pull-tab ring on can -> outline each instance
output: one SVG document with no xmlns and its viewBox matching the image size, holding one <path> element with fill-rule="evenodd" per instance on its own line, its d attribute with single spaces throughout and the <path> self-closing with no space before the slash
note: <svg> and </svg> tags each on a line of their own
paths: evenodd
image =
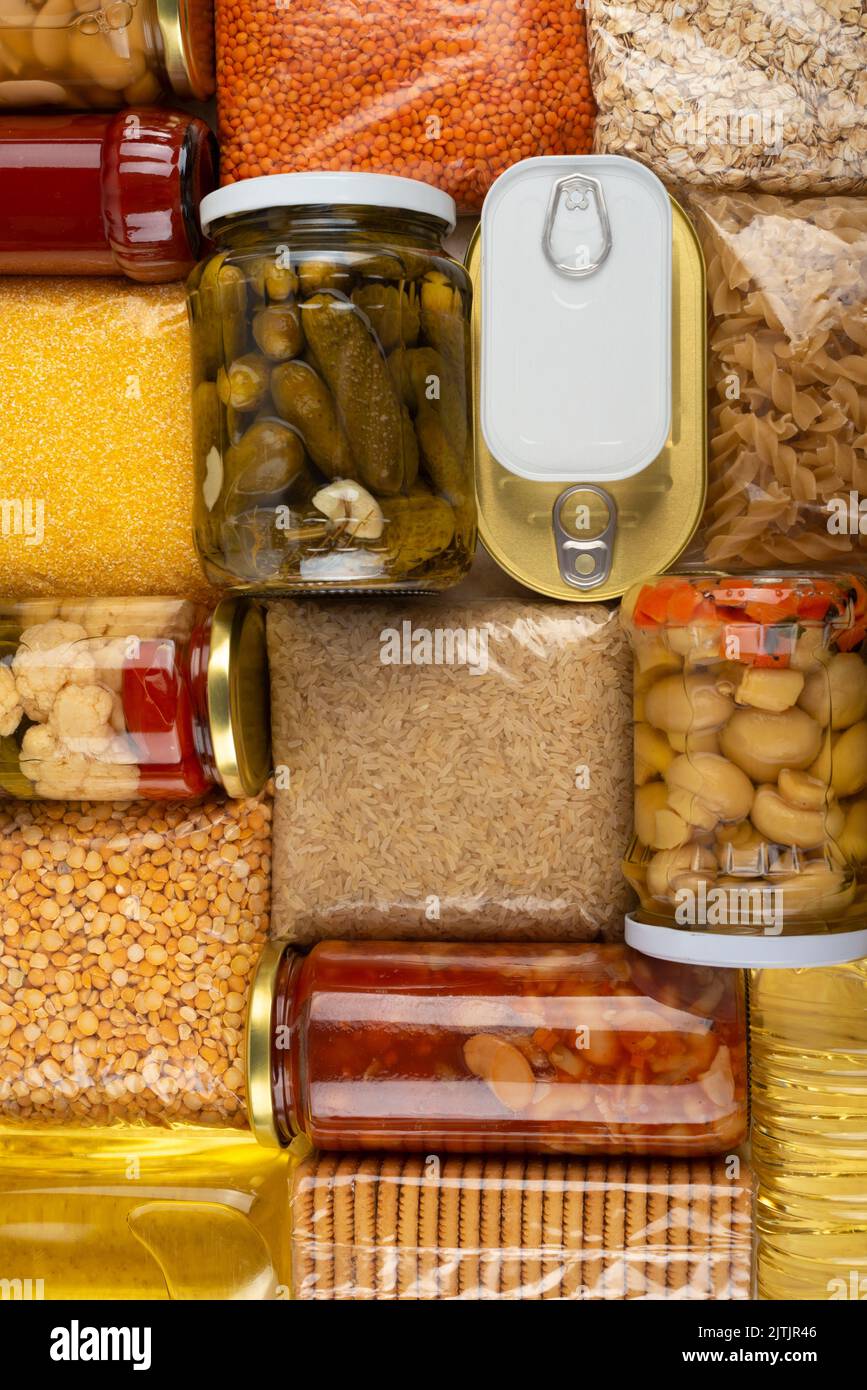
<svg viewBox="0 0 867 1390">
<path fill-rule="evenodd" d="M 592 275 L 605 263 L 612 246 L 610 223 L 602 183 L 589 175 L 575 173 L 557 180 L 553 186 L 544 224 L 542 246 L 546 259 L 559 272 L 573 278 L 582 278 Z M 574 262 L 565 262 L 558 259 L 551 245 L 561 201 L 568 213 L 585 212 L 590 208 L 591 200 L 595 203 L 601 235 L 601 250 L 594 260 L 586 245 L 578 245 Z"/>
</svg>

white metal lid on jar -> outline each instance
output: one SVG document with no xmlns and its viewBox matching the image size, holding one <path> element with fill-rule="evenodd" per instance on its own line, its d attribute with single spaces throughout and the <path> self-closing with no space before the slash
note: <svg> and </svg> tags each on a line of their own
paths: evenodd
<svg viewBox="0 0 867 1390">
<path fill-rule="evenodd" d="M 437 218 L 450 233 L 456 225 L 457 214 L 455 202 L 447 193 L 418 180 L 389 175 L 324 171 L 320 172 L 265 175 L 232 183 L 207 195 L 200 204 L 200 219 L 203 231 L 207 232 L 214 222 L 225 217 L 283 207 L 288 208 L 315 206 L 369 207 L 413 212 Z"/>
<path fill-rule="evenodd" d="M 824 932 L 797 932 L 794 924 L 778 935 L 699 930 L 644 921 L 636 914 L 626 915 L 625 939 L 628 945 L 643 954 L 659 959 L 692 965 L 744 969 L 791 969 L 845 964 L 867 957 L 867 924 L 848 927 L 843 924 L 837 929 Z"/>
</svg>

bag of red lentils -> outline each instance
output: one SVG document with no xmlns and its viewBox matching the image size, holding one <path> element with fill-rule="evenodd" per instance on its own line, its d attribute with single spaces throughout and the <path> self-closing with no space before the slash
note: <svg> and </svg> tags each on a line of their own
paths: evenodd
<svg viewBox="0 0 867 1390">
<path fill-rule="evenodd" d="M 244 1127 L 246 1120 L 244 1040 L 248 991 L 269 929 L 271 803 L 266 798 L 231 801 L 215 795 L 201 803 L 0 801 L 0 1124 L 200 1123 L 211 1126 Z"/>
<path fill-rule="evenodd" d="M 513 163 L 534 156 L 588 153 L 591 144 L 594 109 L 590 83 L 583 7 L 574 0 L 467 0 L 462 4 L 400 0 L 217 0 L 218 107 L 223 181 L 298 170 L 350 170 L 402 175 L 440 186 L 454 197 L 461 212 L 477 212 L 492 181 Z"/>
</svg>

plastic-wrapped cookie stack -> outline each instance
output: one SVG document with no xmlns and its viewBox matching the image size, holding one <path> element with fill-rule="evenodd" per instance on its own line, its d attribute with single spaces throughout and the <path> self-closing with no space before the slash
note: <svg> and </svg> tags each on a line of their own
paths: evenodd
<svg viewBox="0 0 867 1390">
<path fill-rule="evenodd" d="M 319 1157 L 305 1161 L 295 1172 L 292 1201 L 294 1295 L 301 1299 L 530 1299 L 744 1299 L 750 1297 L 752 1236 L 751 1179 L 746 1170 L 735 1183 L 723 1163 L 645 1161 L 638 1159 L 587 1162 L 547 1159 Z"/>
</svg>

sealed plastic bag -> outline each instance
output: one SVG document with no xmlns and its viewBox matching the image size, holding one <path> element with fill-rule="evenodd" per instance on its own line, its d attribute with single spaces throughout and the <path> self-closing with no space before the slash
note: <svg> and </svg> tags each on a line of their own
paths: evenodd
<svg viewBox="0 0 867 1390">
<path fill-rule="evenodd" d="M 340 937 L 578 940 L 621 936 L 630 895 L 619 870 L 631 819 L 630 659 L 615 612 L 596 605 L 579 611 L 551 603 L 508 600 L 458 604 L 443 602 L 350 606 L 320 602 L 269 604 L 268 632 L 276 777 L 273 934 L 298 942 Z"/>
<path fill-rule="evenodd" d="M 853 0 L 701 0 L 586 0 L 594 93 L 598 106 L 594 145 L 597 152 L 632 156 L 651 166 L 663 179 L 730 189 L 756 187 L 771 192 L 855 192 L 867 187 L 867 9 Z"/>
<path fill-rule="evenodd" d="M 0 592 L 22 598 L 63 593 L 102 595 L 174 594 L 189 598 L 206 597 L 210 591 L 201 573 L 192 538 L 194 484 L 190 406 L 190 347 L 183 286 L 143 286 L 113 279 L 0 278 L 0 395 L 4 404 L 0 440 Z"/>
<path fill-rule="evenodd" d="M 750 1175 L 736 1156 L 718 1162 L 659 1162 L 633 1158 L 593 1163 L 485 1158 L 400 1158 L 314 1155 L 296 1170 L 292 1196 L 293 1297 L 304 1300 L 407 1300 L 748 1299 L 751 1291 L 752 1196 Z"/>
<path fill-rule="evenodd" d="M 573 0 L 468 0 L 458 6 L 438 0 L 420 7 L 415 0 L 299 0 L 273 6 L 217 0 L 218 106 L 223 182 L 266 174 L 304 170 L 357 170 L 402 175 L 437 184 L 453 195 L 462 211 L 478 211 L 491 182 L 511 164 L 530 156 L 589 152 L 594 108 L 589 79 L 584 14 Z"/>
<path fill-rule="evenodd" d="M 710 313 L 710 382 L 709 485 L 705 516 L 686 559 L 723 569 L 852 566 L 867 550 L 867 522 L 863 502 L 867 487 L 867 198 L 792 199 L 761 195 L 694 194 L 690 203 L 706 259 Z"/>
<path fill-rule="evenodd" d="M 5 1298 L 51 1300 L 274 1300 L 289 1297 L 289 1224 L 286 1218 L 286 1195 L 291 1159 L 239 1132 L 189 1126 L 172 1132 L 122 1129 L 81 1131 L 3 1130 L 0 1163 L 0 1264 Z"/>
<path fill-rule="evenodd" d="M 215 1126 L 245 1124 L 244 1028 L 248 991 L 267 931 L 270 859 L 270 806 L 267 800 L 226 801 L 215 796 L 193 807 L 183 803 L 110 803 L 0 802 L 0 919 L 3 939 L 0 960 L 0 1120 L 75 1124 L 145 1121 L 158 1124 L 192 1121 Z"/>
</svg>

